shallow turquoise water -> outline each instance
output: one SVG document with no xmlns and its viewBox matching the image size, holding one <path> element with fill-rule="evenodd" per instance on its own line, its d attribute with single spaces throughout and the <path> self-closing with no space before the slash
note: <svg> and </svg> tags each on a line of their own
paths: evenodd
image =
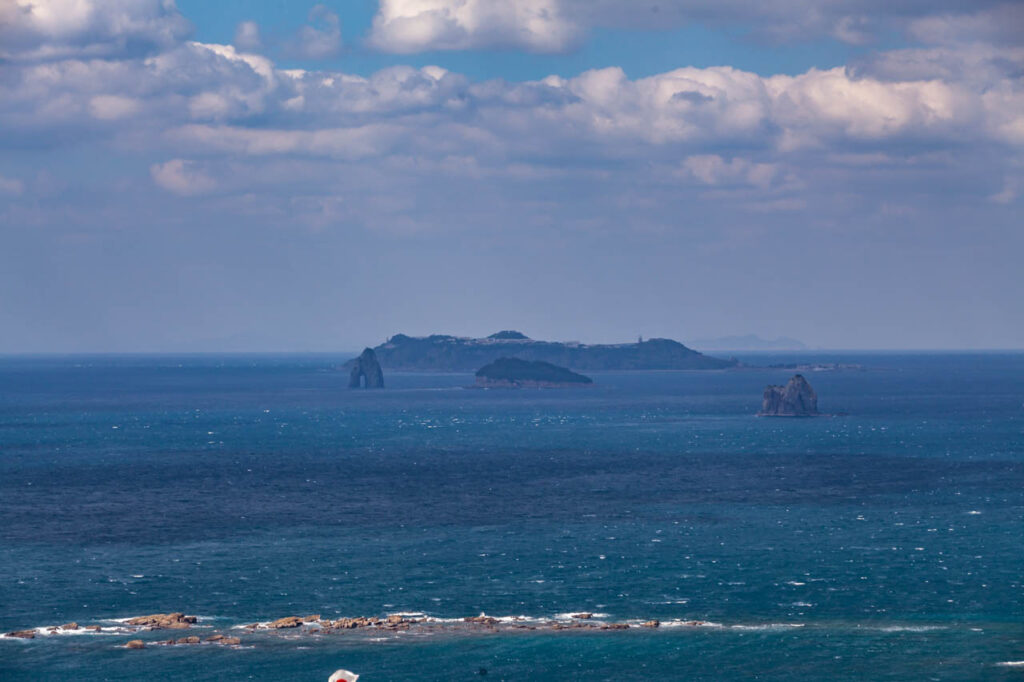
<svg viewBox="0 0 1024 682">
<path fill-rule="evenodd" d="M 823 410 L 846 415 L 805 421 L 754 418 L 764 384 L 784 381 L 792 372 L 777 370 L 596 374 L 594 389 L 543 392 L 465 390 L 469 375 L 390 375 L 384 392 L 351 392 L 333 357 L 23 358 L 0 361 L 0 631 L 179 610 L 203 616 L 202 625 L 220 628 L 293 614 L 319 613 L 336 617 L 414 611 L 450 619 L 479 613 L 545 617 L 584 610 L 622 619 L 705 620 L 713 627 L 591 633 L 418 634 L 326 637 L 247 636 L 245 648 L 122 649 L 126 635 L 50 636 L 28 641 L 0 640 L 0 675 L 4 680 L 87 679 L 324 679 L 339 666 L 357 671 L 364 680 L 426 680 L 485 679 L 1022 679 L 1024 670 L 998 664 L 1024 660 L 1024 603 L 1020 567 L 1024 514 L 1024 355 L 843 355 L 823 359 L 862 363 L 867 369 L 809 373 Z M 762 365 L 787 358 L 759 355 Z"/>
</svg>

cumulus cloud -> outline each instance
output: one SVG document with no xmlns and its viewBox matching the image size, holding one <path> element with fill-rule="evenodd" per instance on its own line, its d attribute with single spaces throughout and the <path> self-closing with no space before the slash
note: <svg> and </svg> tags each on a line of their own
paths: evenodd
<svg viewBox="0 0 1024 682">
<path fill-rule="evenodd" d="M 754 163 L 746 159 L 736 158 L 726 161 L 721 155 L 693 155 L 683 162 L 683 175 L 692 177 L 707 185 L 743 184 L 765 189 L 771 185 L 779 173 L 779 165 L 767 163 Z"/>
<path fill-rule="evenodd" d="M 539 52 L 558 52 L 574 47 L 589 30 L 602 27 L 673 28 L 691 24 L 738 27 L 763 40 L 786 42 L 832 38 L 852 45 L 866 45 L 891 32 L 904 32 L 915 39 L 930 43 L 989 39 L 1017 45 L 1024 43 L 1020 3 L 1003 0 L 974 0 L 966 12 L 964 4 L 943 0 L 908 0 L 899 4 L 877 0 L 763 0 L 754 4 L 746 0 L 502 0 L 380 0 L 369 41 L 383 51 L 406 53 L 430 50 L 461 50 L 479 48 L 513 48 Z"/>
<path fill-rule="evenodd" d="M 370 43 L 379 49 L 397 53 L 409 53 L 427 50 L 460 50 L 474 48 L 516 48 L 537 52 L 559 52 L 570 46 L 578 36 L 581 27 L 566 15 L 560 0 L 504 0 L 498 3 L 491 0 L 380 0 L 379 10 L 374 19 Z"/>
<path fill-rule="evenodd" d="M 245 52 L 257 52 L 262 48 L 263 44 L 259 25 L 253 21 L 244 21 L 239 23 L 236 29 L 233 44 L 238 50 Z"/>
<path fill-rule="evenodd" d="M 337 14 L 322 4 L 318 4 L 311 9 L 308 15 L 309 23 L 301 28 L 296 36 L 287 46 L 287 50 L 290 54 L 304 58 L 314 60 L 325 59 L 336 55 L 340 52 L 342 45 L 341 23 Z"/>
<path fill-rule="evenodd" d="M 0 176 L 0 195 L 11 195 L 16 196 L 21 195 L 24 191 L 24 183 L 17 179 Z"/>
<path fill-rule="evenodd" d="M 190 33 L 191 25 L 178 11 L 173 0 L 0 0 L 0 59 L 23 60 L 37 60 L 73 57 L 122 57 L 155 52 L 179 43 Z"/>
<path fill-rule="evenodd" d="M 192 196 L 208 193 L 216 188 L 216 183 L 214 179 L 202 171 L 196 162 L 179 159 L 173 159 L 162 164 L 154 164 L 150 169 L 151 176 L 156 184 L 166 190 L 182 196 Z"/>
</svg>

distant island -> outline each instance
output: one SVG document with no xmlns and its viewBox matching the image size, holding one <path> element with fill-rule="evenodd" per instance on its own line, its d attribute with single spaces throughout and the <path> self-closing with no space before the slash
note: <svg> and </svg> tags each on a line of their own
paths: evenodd
<svg viewBox="0 0 1024 682">
<path fill-rule="evenodd" d="M 807 350 L 807 346 L 799 340 L 787 337 L 782 337 L 770 340 L 752 334 L 736 336 L 728 336 L 710 339 L 693 340 L 690 345 L 705 350 L 734 350 L 757 351 L 780 350 L 792 350 L 796 351 Z"/>
<path fill-rule="evenodd" d="M 562 367 L 541 361 L 530 361 L 517 358 L 502 357 L 487 365 L 476 372 L 476 386 L 486 388 L 560 388 L 589 386 L 593 384 L 592 379 Z"/>
<path fill-rule="evenodd" d="M 381 365 L 391 371 L 473 371 L 500 358 L 513 357 L 531 361 L 539 361 L 576 370 L 697 370 L 730 368 L 739 364 L 734 360 L 725 360 L 706 356 L 671 339 L 651 339 L 634 343 L 603 345 L 591 345 L 574 342 L 536 341 L 517 331 L 506 330 L 481 339 L 440 335 L 415 337 L 399 334 L 373 349 Z"/>
</svg>

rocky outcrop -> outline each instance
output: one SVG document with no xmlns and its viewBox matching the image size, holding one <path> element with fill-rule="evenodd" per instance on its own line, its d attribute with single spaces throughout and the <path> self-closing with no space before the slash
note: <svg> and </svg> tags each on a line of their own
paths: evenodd
<svg viewBox="0 0 1024 682">
<path fill-rule="evenodd" d="M 350 373 L 349 388 L 384 388 L 383 371 L 374 351 L 367 347 L 360 356 L 355 360 Z"/>
<path fill-rule="evenodd" d="M 819 414 L 817 406 L 817 397 L 814 390 L 802 375 L 796 374 L 785 386 L 771 385 L 766 387 L 763 397 L 762 409 L 758 416 L 803 417 L 817 416 Z"/>
<path fill-rule="evenodd" d="M 163 629 L 187 629 L 198 621 L 196 616 L 188 616 L 179 612 L 167 614 L 153 614 L 129 619 L 124 622 L 128 625 L 147 628 L 156 630 Z"/>
</svg>

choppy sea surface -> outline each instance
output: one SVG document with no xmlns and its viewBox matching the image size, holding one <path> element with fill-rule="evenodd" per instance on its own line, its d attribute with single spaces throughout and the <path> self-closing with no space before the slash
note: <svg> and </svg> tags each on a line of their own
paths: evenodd
<svg viewBox="0 0 1024 682">
<path fill-rule="evenodd" d="M 1024 650 L 1024 354 L 848 354 L 752 355 L 747 362 L 857 362 L 864 368 L 806 372 L 828 417 L 812 419 L 755 418 L 765 384 L 785 382 L 793 370 L 753 369 L 706 372 L 596 373 L 592 389 L 534 391 L 468 390 L 469 374 L 389 374 L 385 391 L 349 391 L 339 356 L 253 356 L 0 358 L 0 632 L 44 627 L 33 640 L 0 638 L 0 680 L 324 680 L 339 667 L 362 674 L 361 680 L 1024 680 Z M 606 621 L 703 621 L 703 626 L 613 631 L 359 632 L 320 636 L 241 632 L 243 646 L 150 647 L 128 651 L 115 620 L 167 610 L 199 615 L 198 634 L 291 615 L 378 616 L 407 611 L 442 618 L 524 616 L 543 621 L 583 610 Z M 105 633 L 48 635 L 45 627 L 70 622 L 105 625 Z"/>
</svg>

